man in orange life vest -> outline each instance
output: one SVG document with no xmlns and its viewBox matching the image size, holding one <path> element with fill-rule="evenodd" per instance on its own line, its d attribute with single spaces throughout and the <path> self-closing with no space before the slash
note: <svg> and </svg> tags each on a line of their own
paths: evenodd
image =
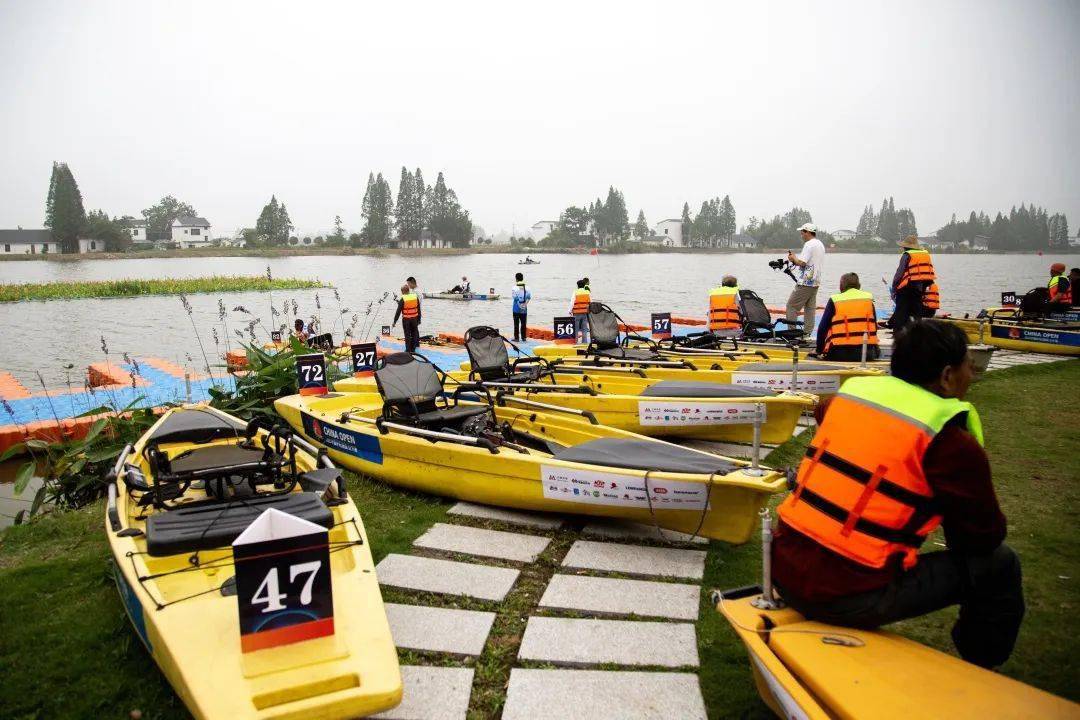
<svg viewBox="0 0 1080 720">
<path fill-rule="evenodd" d="M 859 276 L 854 272 L 843 274 L 840 280 L 840 293 L 831 296 L 825 307 L 817 332 L 816 354 L 827 361 L 856 362 L 862 359 L 863 336 L 866 335 L 867 348 L 866 360 L 876 360 L 880 356 L 875 309 L 872 294 L 861 289 Z"/>
<path fill-rule="evenodd" d="M 708 326 L 709 331 L 726 336 L 739 334 L 743 328 L 738 284 L 736 276 L 727 275 L 722 278 L 720 286 L 713 288 L 709 291 Z"/>
<path fill-rule="evenodd" d="M 951 635 L 961 658 L 984 667 L 997 667 L 1010 656 L 1024 613 L 1020 565 L 1017 555 L 1005 544 L 1006 522 L 995 495 L 976 408 L 963 400 L 973 374 L 965 333 L 954 325 L 936 320 L 917 320 L 897 335 L 891 358 L 892 376 L 851 378 L 831 401 L 819 409 L 824 416 L 800 466 L 795 490 L 781 503 L 772 556 L 773 578 L 784 600 L 809 618 L 850 627 L 871 628 L 960 604 L 959 616 Z M 947 550 L 927 553 L 917 552 L 927 536 L 941 525 Z"/>
<path fill-rule="evenodd" d="M 1050 272 L 1051 277 L 1048 286 L 1050 302 L 1059 305 L 1068 306 L 1072 304 L 1072 300 L 1073 294 L 1077 291 L 1072 286 L 1068 278 L 1064 275 L 1066 267 L 1063 263 L 1058 262 L 1051 265 Z"/>
<path fill-rule="evenodd" d="M 924 315 L 923 295 L 932 284 L 936 292 L 936 275 L 930 253 L 922 247 L 915 235 L 910 235 L 897 243 L 903 250 L 890 290 L 895 306 L 890 322 L 890 327 L 895 331 L 900 330 L 912 320 Z"/>
<path fill-rule="evenodd" d="M 420 301 L 418 297 L 408 282 L 401 287 L 401 296 L 398 301 L 397 307 L 393 321 L 394 326 L 401 317 L 402 323 L 406 352 L 415 352 L 419 345 L 419 325 L 421 321 Z"/>
<path fill-rule="evenodd" d="M 573 318 L 575 333 L 575 341 L 581 343 L 589 343 L 588 313 L 591 300 L 591 291 L 588 285 L 588 279 L 584 278 L 576 281 L 576 288 L 572 297 L 571 314 Z"/>
</svg>

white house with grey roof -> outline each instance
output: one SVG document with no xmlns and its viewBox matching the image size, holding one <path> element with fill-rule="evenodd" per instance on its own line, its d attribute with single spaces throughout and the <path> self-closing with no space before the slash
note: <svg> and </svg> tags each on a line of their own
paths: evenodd
<svg viewBox="0 0 1080 720">
<path fill-rule="evenodd" d="M 60 243 L 53 239 L 51 229 L 19 229 L 0 229 L 0 254 L 13 255 L 28 255 L 54 253 L 58 254 L 62 252 Z"/>
<path fill-rule="evenodd" d="M 187 249 L 211 246 L 213 240 L 210 223 L 204 218 L 191 215 L 182 215 L 174 219 L 171 226 L 171 242 L 178 248 Z"/>
<path fill-rule="evenodd" d="M 656 236 L 662 236 L 664 239 L 662 244 L 665 246 L 678 247 L 683 247 L 685 243 L 683 237 L 683 224 L 680 218 L 664 219 L 656 224 L 655 233 Z"/>
</svg>

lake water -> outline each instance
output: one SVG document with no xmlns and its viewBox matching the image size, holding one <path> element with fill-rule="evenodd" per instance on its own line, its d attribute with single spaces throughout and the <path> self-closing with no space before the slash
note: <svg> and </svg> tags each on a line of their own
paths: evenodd
<svg viewBox="0 0 1080 720">
<path fill-rule="evenodd" d="M 322 309 L 316 308 L 316 290 L 273 292 L 273 302 L 280 312 L 283 300 L 296 300 L 301 317 L 320 316 L 322 326 L 338 340 L 354 312 L 362 313 L 385 292 L 396 292 L 407 275 L 417 277 L 421 291 L 447 290 L 466 274 L 477 292 L 492 287 L 504 296 L 496 302 L 457 302 L 429 300 L 424 303 L 422 332 L 461 331 L 473 324 L 493 324 L 508 332 L 511 326 L 510 294 L 516 271 L 522 271 L 533 294 L 529 324 L 549 326 L 552 316 L 566 314 L 576 278 L 589 276 L 594 298 L 608 303 L 629 322 L 647 322 L 651 311 L 703 317 L 706 291 L 728 273 L 738 276 L 741 287 L 755 290 L 771 305 L 783 305 L 792 286 L 790 278 L 767 267 L 771 254 L 539 255 L 540 265 L 518 266 L 520 255 L 494 254 L 416 257 L 311 256 L 267 259 L 250 257 L 0 262 L 0 283 L 13 283 L 131 278 L 173 278 L 232 274 L 261 275 L 269 264 L 275 277 L 317 278 L 339 288 L 343 317 L 330 289 L 317 291 Z M 33 390 L 40 389 L 34 372 L 40 371 L 49 387 L 64 385 L 68 376 L 79 386 L 88 363 L 103 359 L 102 335 L 114 359 L 121 354 L 162 357 L 182 365 L 201 366 L 194 331 L 176 296 L 121 299 L 36 302 L 0 305 L 0 322 L 6 341 L 0 347 L 0 370 L 7 370 Z M 944 310 L 968 313 L 998 302 L 1001 290 L 1023 291 L 1045 283 L 1051 258 L 1032 255 L 936 255 Z M 230 332 L 249 319 L 231 308 L 242 305 L 271 324 L 270 299 L 264 292 L 191 295 L 195 322 L 209 354 L 216 354 L 210 328 L 217 326 L 224 350 L 224 330 L 218 320 L 218 297 L 228 306 Z M 881 276 L 891 278 L 898 258 L 891 255 L 829 253 L 819 305 L 835 290 L 842 272 L 859 272 L 865 289 L 873 291 L 882 310 L 891 307 Z M 393 319 L 394 303 L 390 300 L 373 308 L 375 332 Z"/>
</svg>

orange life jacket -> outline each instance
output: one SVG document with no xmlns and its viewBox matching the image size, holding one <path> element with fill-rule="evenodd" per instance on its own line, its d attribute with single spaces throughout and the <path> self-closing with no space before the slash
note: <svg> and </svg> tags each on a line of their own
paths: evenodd
<svg viewBox="0 0 1080 720">
<path fill-rule="evenodd" d="M 908 249 L 904 251 L 908 256 L 908 264 L 895 289 L 900 290 L 912 282 L 932 282 L 937 278 L 930 253 L 923 249 Z"/>
<path fill-rule="evenodd" d="M 844 292 L 831 297 L 834 307 L 834 313 L 825 338 L 824 351 L 828 352 L 833 346 L 860 346 L 865 332 L 868 345 L 878 345 L 876 316 L 872 294 L 860 289 L 851 288 Z"/>
<path fill-rule="evenodd" d="M 901 558 L 904 569 L 916 565 L 920 545 L 942 520 L 923 469 L 923 458 L 933 438 L 954 417 L 965 415 L 968 430 L 982 443 L 981 423 L 973 406 L 960 400 L 942 398 L 922 388 L 891 376 L 850 378 L 831 403 L 799 469 L 796 488 L 779 507 L 778 514 L 786 525 L 845 558 L 872 568 L 882 568 L 895 558 Z"/>
<path fill-rule="evenodd" d="M 1059 302 L 1065 304 L 1071 304 L 1073 290 L 1071 285 L 1064 291 L 1060 290 L 1061 284 L 1064 280 L 1067 284 L 1068 280 L 1062 275 L 1056 275 L 1051 278 L 1048 287 L 1050 294 L 1050 300 L 1054 302 Z"/>
<path fill-rule="evenodd" d="M 402 319 L 415 319 L 419 317 L 419 300 L 415 293 L 408 293 L 401 296 L 403 305 L 402 310 Z"/>
<path fill-rule="evenodd" d="M 583 288 L 579 288 L 575 290 L 573 298 L 572 314 L 575 315 L 587 314 L 591 300 L 591 295 L 589 290 Z"/>
<path fill-rule="evenodd" d="M 940 296 L 939 289 L 936 282 L 932 282 L 927 288 L 923 295 L 922 302 L 924 309 L 936 311 L 940 309 Z"/>
<path fill-rule="evenodd" d="M 740 329 L 742 326 L 741 317 L 738 305 L 739 293 L 738 287 L 729 287 L 721 286 L 709 290 L 709 322 L 708 327 L 710 331 Z"/>
</svg>

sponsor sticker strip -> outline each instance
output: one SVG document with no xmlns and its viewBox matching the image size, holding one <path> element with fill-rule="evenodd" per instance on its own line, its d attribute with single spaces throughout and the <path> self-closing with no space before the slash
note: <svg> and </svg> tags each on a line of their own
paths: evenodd
<svg viewBox="0 0 1080 720">
<path fill-rule="evenodd" d="M 786 372 L 782 373 L 766 373 L 734 372 L 732 376 L 734 385 L 758 388 L 779 389 L 791 389 L 791 374 Z M 810 375 L 799 373 L 796 390 L 814 393 L 834 393 L 838 391 L 841 383 L 840 375 Z"/>
<path fill-rule="evenodd" d="M 548 499 L 599 505 L 648 508 L 649 504 L 643 478 L 636 476 L 542 465 L 541 474 L 544 497 Z M 652 504 L 655 509 L 670 510 L 701 510 L 707 502 L 707 487 L 699 483 L 655 479 L 650 476 L 648 484 L 652 495 Z"/>
<path fill-rule="evenodd" d="M 644 426 L 678 426 L 752 424 L 758 419 L 758 410 L 754 403 L 684 403 L 665 401 L 647 401 L 643 400 L 638 403 L 639 423 Z M 761 420 L 764 424 L 766 418 L 765 403 L 762 403 Z"/>
</svg>

